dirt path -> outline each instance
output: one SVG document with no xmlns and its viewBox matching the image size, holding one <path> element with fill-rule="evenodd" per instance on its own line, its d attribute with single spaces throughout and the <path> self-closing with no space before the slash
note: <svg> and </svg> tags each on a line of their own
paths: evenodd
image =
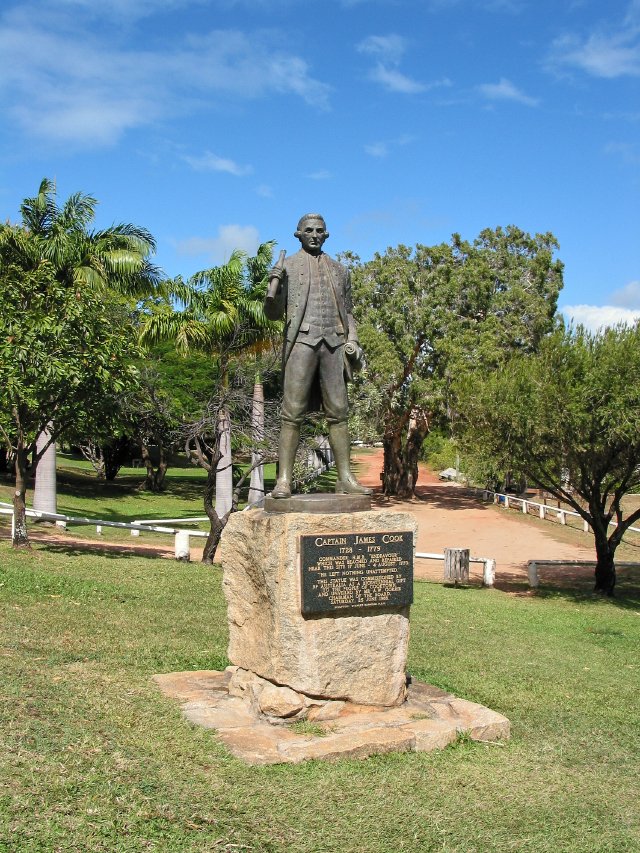
<svg viewBox="0 0 640 853">
<path fill-rule="evenodd" d="M 410 512 L 418 523 L 417 552 L 443 553 L 446 547 L 471 548 L 471 556 L 488 557 L 496 559 L 497 581 L 527 580 L 527 564 L 530 559 L 553 559 L 594 560 L 594 553 L 591 537 L 585 536 L 585 545 L 572 545 L 554 539 L 552 522 L 530 523 L 491 504 L 486 504 L 466 494 L 464 489 L 456 484 L 441 481 L 424 467 L 420 466 L 415 498 L 406 502 L 384 498 L 380 492 L 380 474 L 382 470 L 383 454 L 381 449 L 357 457 L 359 480 L 364 484 L 375 487 L 374 502 L 377 506 L 394 507 Z M 443 564 L 432 560 L 415 560 L 415 577 L 433 580 L 442 580 Z M 482 564 L 471 564 L 471 576 L 478 581 L 482 576 Z"/>
<path fill-rule="evenodd" d="M 385 498 L 380 492 L 380 473 L 382 469 L 382 449 L 355 456 L 359 481 L 375 488 L 373 499 L 374 506 L 400 509 L 410 512 L 418 523 L 417 551 L 422 552 L 442 553 L 446 547 L 462 547 L 471 549 L 472 556 L 491 557 L 497 561 L 496 585 L 526 580 L 528 559 L 571 559 L 594 560 L 594 554 L 590 536 L 585 536 L 584 545 L 562 542 L 554 537 L 553 523 L 532 523 L 467 495 L 461 486 L 442 482 L 421 465 L 415 499 L 405 501 Z M 133 554 L 173 558 L 173 540 L 147 537 L 126 542 L 110 542 L 107 537 L 97 541 L 31 525 L 30 534 L 34 541 L 46 541 L 53 547 L 69 550 Z M 442 580 L 443 562 L 417 559 L 415 565 L 415 576 L 422 579 Z M 482 576 L 482 564 L 471 564 L 471 579 L 480 583 Z M 192 560 L 201 559 L 202 548 L 192 542 Z"/>
</svg>

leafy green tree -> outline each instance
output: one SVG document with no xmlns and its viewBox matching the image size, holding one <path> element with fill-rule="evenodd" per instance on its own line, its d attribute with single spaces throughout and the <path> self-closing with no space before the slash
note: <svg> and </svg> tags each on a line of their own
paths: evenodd
<svg viewBox="0 0 640 853">
<path fill-rule="evenodd" d="M 211 396 L 211 390 L 217 383 L 218 373 L 216 361 L 211 358 L 210 354 L 194 350 L 183 355 L 177 352 L 174 343 L 168 339 L 146 349 L 143 360 L 137 365 L 141 368 L 147 365 L 154 378 L 154 385 L 165 397 L 169 398 L 171 411 L 177 420 L 186 422 L 196 419 Z"/>
<path fill-rule="evenodd" d="M 127 434 L 114 435 L 112 430 L 110 435 L 99 438 L 99 443 L 95 441 L 96 435 L 89 438 L 83 437 L 75 441 L 84 457 L 91 463 L 99 480 L 114 481 L 121 467 L 131 458 L 133 442 Z"/>
<path fill-rule="evenodd" d="M 24 200 L 21 206 L 21 228 L 0 225 L 0 251 L 6 262 L 10 259 L 24 270 L 36 270 L 43 260 L 49 263 L 57 280 L 66 288 L 74 288 L 83 293 L 89 290 L 100 293 L 114 305 L 114 309 L 131 308 L 130 301 L 156 291 L 160 273 L 150 260 L 156 244 L 148 231 L 135 225 L 120 223 L 101 230 L 91 230 L 98 202 L 92 196 L 75 192 L 60 206 L 57 201 L 55 183 L 44 178 L 35 196 Z M 38 443 L 45 449 L 43 458 L 52 457 L 45 470 L 54 474 L 37 480 L 34 504 L 44 509 L 55 509 L 55 443 L 51 439 L 51 429 L 46 425 Z"/>
<path fill-rule="evenodd" d="M 640 519 L 640 509 L 624 508 L 624 496 L 640 487 L 640 323 L 631 328 L 621 326 L 596 334 L 579 329 L 559 329 L 542 342 L 538 354 L 513 359 L 491 374 L 480 377 L 471 375 L 461 382 L 457 428 L 468 452 L 502 470 L 524 475 L 528 481 L 552 493 L 557 499 L 567 503 L 589 524 L 594 536 L 596 553 L 595 590 L 612 595 L 616 580 L 614 556 L 626 530 Z"/>
<path fill-rule="evenodd" d="M 429 247 L 418 244 L 414 250 L 402 245 L 364 264 L 353 263 L 354 311 L 368 366 L 361 382 L 368 382 L 375 390 L 363 396 L 369 419 L 374 418 L 384 443 L 384 493 L 406 497 L 414 493 L 418 470 L 418 458 L 425 437 L 432 425 L 446 423 L 454 413 L 451 390 L 454 379 L 474 368 L 489 372 L 518 352 L 534 352 L 540 340 L 553 326 L 558 294 L 562 286 L 562 264 L 552 257 L 558 244 L 552 234 L 529 235 L 514 226 L 483 231 L 472 244 L 454 234 L 450 243 Z"/>
<path fill-rule="evenodd" d="M 137 373 L 131 363 L 138 352 L 133 329 L 122 325 L 114 326 L 111 315 L 101 295 L 89 288 L 85 289 L 60 281 L 51 262 L 43 259 L 33 268 L 13 263 L 0 250 L 0 428 L 5 445 L 15 460 L 16 485 L 14 499 L 14 545 L 28 545 L 25 509 L 28 456 L 32 454 L 33 471 L 47 449 L 46 441 L 35 449 L 38 436 L 47 428 L 50 443 L 72 426 L 81 414 L 97 418 L 104 409 L 104 402 L 127 388 L 131 394 L 137 382 Z M 15 242 L 26 242 L 30 236 L 21 229 L 15 228 Z"/>
<path fill-rule="evenodd" d="M 263 309 L 263 302 L 266 289 L 266 271 L 271 261 L 273 243 L 265 243 L 259 247 L 255 258 L 248 258 L 244 252 L 235 250 L 226 264 L 196 273 L 186 282 L 179 278 L 167 283 L 169 298 L 155 306 L 143 321 L 141 338 L 144 343 L 154 344 L 170 340 L 174 342 L 178 352 L 185 354 L 197 351 L 208 353 L 216 363 L 217 380 L 222 387 L 219 397 L 226 400 L 224 388 L 228 386 L 230 369 L 233 361 L 243 351 L 260 349 L 261 341 L 269 339 L 277 326 L 266 319 Z M 218 438 L 215 443 L 216 471 L 216 511 L 219 518 L 227 518 L 233 502 L 232 464 L 231 453 L 231 419 L 222 405 L 216 408 L 220 420 L 218 426 Z"/>
<path fill-rule="evenodd" d="M 163 491 L 171 454 L 175 448 L 181 423 L 176 402 L 164 387 L 153 361 L 141 360 L 136 366 L 138 370 L 138 383 L 134 395 L 127 388 L 111 400 L 96 423 L 85 416 L 77 423 L 73 432 L 66 435 L 68 441 L 78 446 L 85 457 L 93 466 L 99 479 L 114 480 L 120 469 L 132 456 L 141 458 L 147 474 L 140 488 L 155 492 Z"/>
<path fill-rule="evenodd" d="M 128 425 L 128 434 L 139 444 L 146 474 L 142 488 L 152 492 L 158 492 L 164 489 L 165 478 L 169 465 L 169 457 L 176 444 L 180 425 L 173 399 L 162 386 L 159 375 L 152 365 L 145 365 L 140 372 L 140 383 L 141 393 L 134 400 L 128 394 L 124 402 L 124 416 Z"/>
</svg>

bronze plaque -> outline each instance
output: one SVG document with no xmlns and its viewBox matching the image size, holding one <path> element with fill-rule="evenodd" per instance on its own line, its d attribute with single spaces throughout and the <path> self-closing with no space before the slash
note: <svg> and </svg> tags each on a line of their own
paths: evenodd
<svg viewBox="0 0 640 853">
<path fill-rule="evenodd" d="M 301 597 L 302 614 L 306 615 L 348 609 L 407 606 L 413 602 L 413 534 L 410 530 L 378 533 L 300 535 Z"/>
</svg>

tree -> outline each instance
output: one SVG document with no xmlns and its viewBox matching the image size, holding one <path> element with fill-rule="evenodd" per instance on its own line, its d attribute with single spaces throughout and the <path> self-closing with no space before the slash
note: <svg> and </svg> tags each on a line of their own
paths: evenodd
<svg viewBox="0 0 640 853">
<path fill-rule="evenodd" d="M 129 435 L 110 435 L 99 438 L 97 443 L 94 436 L 88 438 L 83 437 L 77 441 L 81 453 L 91 464 L 95 471 L 99 480 L 114 481 L 120 469 L 131 456 L 132 442 Z"/>
<path fill-rule="evenodd" d="M 155 241 L 146 229 L 131 224 L 119 223 L 102 230 L 93 231 L 88 228 L 94 220 L 98 201 L 90 195 L 75 192 L 62 206 L 57 205 L 55 183 L 45 178 L 41 182 L 37 195 L 32 198 L 26 198 L 21 206 L 22 233 L 28 235 L 28 241 L 11 239 L 16 235 L 15 229 L 5 227 L 0 230 L 0 240 L 13 244 L 22 257 L 22 265 L 26 268 L 43 260 L 49 261 L 59 281 L 82 289 L 90 287 L 103 293 L 108 289 L 114 294 L 138 298 L 156 290 L 159 280 L 159 270 L 148 260 L 155 249 Z"/>
<path fill-rule="evenodd" d="M 100 292 L 112 301 L 121 302 L 154 292 L 158 286 L 159 272 L 148 260 L 155 249 L 155 242 L 147 230 L 131 224 L 114 224 L 108 229 L 93 231 L 89 229 L 95 217 L 97 199 L 85 194 L 75 193 L 61 206 L 57 204 L 55 183 L 45 178 L 41 183 L 36 196 L 24 200 L 21 206 L 22 228 L 16 229 L 9 226 L 0 226 L 0 250 L 25 270 L 35 270 L 42 260 L 49 261 L 57 280 L 66 287 Z M 41 458 L 49 460 L 43 472 L 46 476 L 36 480 L 35 507 L 50 511 L 56 507 L 55 444 L 49 437 L 55 425 L 47 425 L 38 443 L 46 448 Z"/>
<path fill-rule="evenodd" d="M 263 301 L 266 290 L 266 271 L 271 260 L 273 243 L 265 243 L 259 247 L 255 258 L 247 258 L 244 252 L 235 250 L 226 264 L 196 273 L 185 284 L 180 277 L 166 284 L 170 297 L 162 304 L 156 305 L 143 321 L 142 342 L 154 344 L 162 341 L 173 340 L 178 351 L 184 354 L 197 350 L 209 353 L 216 362 L 218 384 L 222 387 L 220 399 L 227 399 L 224 390 L 228 385 L 231 362 L 238 354 L 251 348 L 259 350 L 261 341 L 268 338 L 279 325 L 268 322 L 263 310 Z M 219 417 L 218 438 L 214 443 L 216 448 L 216 511 L 219 518 L 227 517 L 232 505 L 233 495 L 230 416 L 222 406 L 216 409 Z"/>
<path fill-rule="evenodd" d="M 534 352 L 542 336 L 552 328 L 558 294 L 562 286 L 562 264 L 552 257 L 558 244 L 552 234 L 529 235 L 514 226 L 483 231 L 472 244 L 454 234 L 450 243 L 429 247 L 418 244 L 414 250 L 402 245 L 362 265 L 352 258 L 355 314 L 368 368 L 360 382 L 369 382 L 376 390 L 370 394 L 360 394 L 370 419 L 374 412 L 384 445 L 383 487 L 386 494 L 407 497 L 414 493 L 421 445 L 432 424 L 447 422 L 452 414 L 452 384 L 457 376 L 471 369 L 493 370 L 517 352 Z"/>
<path fill-rule="evenodd" d="M 36 448 L 36 439 L 47 429 L 50 443 L 71 426 L 82 412 L 96 418 L 104 408 L 104 401 L 128 387 L 130 392 L 135 385 L 137 374 L 131 363 L 137 352 L 133 328 L 120 325 L 114 326 L 108 307 L 98 293 L 61 282 L 52 263 L 46 260 L 40 261 L 35 268 L 26 268 L 7 260 L 7 253 L 0 252 L 0 430 L 6 446 L 15 459 L 16 486 L 14 500 L 14 545 L 28 545 L 25 509 L 28 457 L 32 454 L 32 472 L 49 446 L 45 441 Z M 14 227 L 16 243 L 30 240 L 28 232 Z"/>
<path fill-rule="evenodd" d="M 275 404 L 265 402 L 261 442 L 256 446 L 255 438 L 253 397 L 240 372 L 233 375 L 233 381 L 219 385 L 198 419 L 183 428 L 187 457 L 204 469 L 207 473 L 204 496 L 204 508 L 210 522 L 210 530 L 203 553 L 202 561 L 208 564 L 212 563 L 223 530 L 231 513 L 237 511 L 242 487 L 257 466 L 275 459 L 277 443 L 276 437 L 279 423 Z M 222 453 L 221 446 L 222 436 L 219 426 L 223 417 L 234 421 L 234 440 L 237 451 L 252 449 L 251 464 L 239 478 L 232 492 L 231 504 L 223 516 L 214 505 L 217 488 L 216 474 Z"/>
<path fill-rule="evenodd" d="M 82 454 L 93 465 L 99 479 L 114 480 L 120 469 L 133 456 L 140 456 L 147 474 L 140 488 L 155 492 L 163 491 L 171 453 L 177 444 L 180 421 L 178 402 L 173 399 L 158 370 L 158 363 L 151 358 L 141 359 L 135 365 L 138 371 L 136 393 L 132 395 L 127 388 L 110 400 L 97 423 L 84 415 L 78 422 L 73 432 L 67 435 L 67 440 L 79 447 Z"/>
<path fill-rule="evenodd" d="M 124 415 L 129 424 L 129 433 L 140 445 L 142 459 L 146 470 L 146 476 L 142 488 L 152 492 L 163 491 L 166 474 L 169 466 L 169 455 L 176 445 L 179 424 L 173 402 L 162 387 L 158 373 L 150 366 L 144 366 L 141 370 L 140 382 L 141 392 L 136 400 L 127 399 L 124 408 Z"/>
<path fill-rule="evenodd" d="M 539 354 L 514 359 L 486 377 L 469 376 L 460 384 L 457 429 L 468 451 L 504 472 L 511 470 L 570 505 L 587 522 L 593 532 L 597 561 L 595 572 L 595 591 L 612 595 L 616 581 L 614 555 L 627 529 L 640 519 L 640 510 L 626 510 L 622 499 L 640 485 L 640 323 L 631 328 L 620 326 L 593 335 L 581 327 L 557 330 L 541 343 Z"/>
<path fill-rule="evenodd" d="M 268 274 L 273 256 L 273 242 L 268 242 L 260 245 L 255 256 L 246 259 L 246 275 L 251 304 L 256 307 L 256 321 L 252 323 L 248 341 L 248 349 L 254 360 L 254 376 L 251 420 L 253 441 L 252 445 L 251 474 L 248 500 L 249 504 L 260 502 L 265 497 L 263 453 L 262 449 L 265 439 L 265 397 L 261 362 L 266 354 L 273 351 L 273 346 L 280 343 L 282 328 L 281 322 L 267 322 L 262 308 L 268 287 Z"/>
</svg>

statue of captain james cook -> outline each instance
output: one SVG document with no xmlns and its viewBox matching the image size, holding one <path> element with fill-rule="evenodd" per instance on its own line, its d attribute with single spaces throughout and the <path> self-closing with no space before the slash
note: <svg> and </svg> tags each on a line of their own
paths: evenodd
<svg viewBox="0 0 640 853">
<path fill-rule="evenodd" d="M 336 493 L 349 494 L 371 494 L 372 490 L 358 483 L 350 470 L 350 444 L 347 421 L 348 411 L 347 379 L 360 364 L 362 355 L 352 311 L 350 271 L 324 253 L 321 246 L 329 236 L 323 217 L 314 213 L 301 217 L 295 234 L 302 248 L 293 256 L 281 260 L 270 272 L 270 290 L 265 302 L 265 312 L 270 319 L 279 319 L 285 316 L 285 336 L 283 354 L 283 400 L 279 446 L 279 477 L 271 495 L 274 499 L 291 497 L 292 472 L 302 422 L 307 412 L 318 410 L 320 401 L 329 426 L 329 442 L 334 455 L 337 470 Z"/>
</svg>

